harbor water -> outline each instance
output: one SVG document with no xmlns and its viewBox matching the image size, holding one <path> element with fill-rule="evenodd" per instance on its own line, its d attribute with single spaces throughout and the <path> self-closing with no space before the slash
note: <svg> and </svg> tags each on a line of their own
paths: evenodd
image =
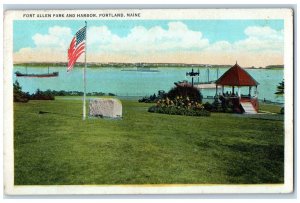
<svg viewBox="0 0 300 203">
<path fill-rule="evenodd" d="M 160 90 L 168 91 L 174 86 L 174 82 L 185 80 L 191 81 L 190 77 L 186 76 L 186 72 L 190 72 L 192 68 L 188 67 L 175 68 L 169 67 L 159 67 L 157 72 L 137 71 L 122 71 L 122 68 L 103 67 L 99 68 L 87 68 L 87 92 L 95 92 L 112 93 L 122 97 L 139 97 L 148 96 L 158 92 Z M 13 80 L 16 81 L 17 79 L 21 86 L 23 91 L 33 93 L 38 89 L 44 91 L 48 89 L 52 90 L 79 91 L 83 91 L 83 68 L 75 68 L 71 71 L 67 72 L 65 67 L 50 67 L 50 72 L 59 72 L 59 77 L 41 78 L 17 77 L 14 73 Z M 247 72 L 259 83 L 258 88 L 258 95 L 259 99 L 282 103 L 284 101 L 283 97 L 275 95 L 277 85 L 283 80 L 283 69 L 247 69 Z M 205 82 L 209 80 L 215 80 L 223 74 L 229 68 L 219 68 L 218 72 L 216 68 L 210 68 L 210 70 L 204 68 L 200 68 L 200 77 L 195 77 L 194 82 Z M 27 69 L 27 73 L 34 73 L 38 74 L 47 73 L 47 67 L 32 67 L 28 66 Z M 215 89 L 201 89 L 204 98 L 213 96 L 217 93 Z M 24 66 L 14 66 L 13 72 L 19 71 L 25 74 L 26 70 Z M 242 94 L 248 94 L 248 88 L 241 88 Z M 231 87 L 224 90 L 227 91 L 231 91 Z M 198 68 L 194 68 L 194 71 L 198 71 Z"/>
</svg>

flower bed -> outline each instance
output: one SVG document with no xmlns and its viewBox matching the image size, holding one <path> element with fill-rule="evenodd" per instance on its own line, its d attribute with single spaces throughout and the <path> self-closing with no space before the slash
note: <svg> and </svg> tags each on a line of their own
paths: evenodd
<svg viewBox="0 0 300 203">
<path fill-rule="evenodd" d="M 148 110 L 148 112 L 156 113 L 160 113 L 174 115 L 196 116 L 210 116 L 210 112 L 205 110 L 203 105 L 201 103 L 193 101 L 190 100 L 189 97 L 176 97 L 176 98 L 172 100 L 168 98 L 158 100 L 155 106 L 151 106 Z"/>
</svg>

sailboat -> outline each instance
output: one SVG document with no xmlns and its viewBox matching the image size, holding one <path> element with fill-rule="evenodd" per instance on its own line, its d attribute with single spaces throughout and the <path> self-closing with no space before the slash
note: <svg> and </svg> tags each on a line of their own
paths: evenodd
<svg viewBox="0 0 300 203">
<path fill-rule="evenodd" d="M 48 68 L 48 73 L 38 74 L 33 73 L 29 74 L 28 75 L 27 69 L 27 65 L 26 68 L 26 73 L 22 73 L 18 71 L 15 72 L 15 73 L 17 77 L 33 77 L 40 78 L 53 77 L 57 77 L 59 74 L 59 72 L 54 72 L 50 73 L 49 70 L 49 65 Z"/>
</svg>

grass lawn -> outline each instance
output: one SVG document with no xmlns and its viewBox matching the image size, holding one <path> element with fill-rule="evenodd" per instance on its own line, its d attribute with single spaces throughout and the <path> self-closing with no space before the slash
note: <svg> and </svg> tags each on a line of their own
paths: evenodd
<svg viewBox="0 0 300 203">
<path fill-rule="evenodd" d="M 282 104 L 282 106 L 278 105 L 268 104 L 264 103 L 260 103 L 260 105 L 259 103 L 260 111 L 264 111 L 268 112 L 275 113 L 279 114 L 281 109 L 283 106 Z"/>
<path fill-rule="evenodd" d="M 82 120 L 82 102 L 78 100 L 66 99 L 68 100 L 58 99 L 54 101 L 31 101 L 27 103 L 14 103 L 14 110 L 15 125 L 14 132 L 15 176 L 15 185 L 57 185 L 88 184 L 164 184 L 169 183 L 188 184 L 228 184 L 283 183 L 284 169 L 284 142 L 283 119 L 261 119 L 232 114 L 213 113 L 210 117 L 193 117 L 148 113 L 147 109 L 151 104 L 122 100 L 123 108 L 123 120 L 95 119 Z M 39 114 L 40 110 L 49 113 Z"/>
</svg>

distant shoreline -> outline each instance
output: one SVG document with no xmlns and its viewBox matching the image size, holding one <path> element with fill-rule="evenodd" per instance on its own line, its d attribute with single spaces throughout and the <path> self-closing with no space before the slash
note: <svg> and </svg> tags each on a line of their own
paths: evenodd
<svg viewBox="0 0 300 203">
<path fill-rule="evenodd" d="M 225 65 L 211 64 L 213 65 L 207 64 L 195 64 L 163 63 L 89 63 L 87 64 L 88 68 L 131 68 L 143 66 L 143 67 L 152 68 L 188 68 L 186 67 L 195 68 L 229 68 L 233 66 L 231 65 Z M 48 67 L 66 67 L 68 63 L 61 63 L 63 62 L 55 63 L 37 63 L 33 62 L 35 63 L 15 63 L 14 66 L 24 66 L 39 67 L 39 68 L 43 67 L 47 68 Z M 261 67 L 243 67 L 246 69 L 284 69 L 284 65 L 267 65 L 269 66 Z M 77 67 L 84 67 L 84 63 L 78 63 L 74 66 Z"/>
</svg>

